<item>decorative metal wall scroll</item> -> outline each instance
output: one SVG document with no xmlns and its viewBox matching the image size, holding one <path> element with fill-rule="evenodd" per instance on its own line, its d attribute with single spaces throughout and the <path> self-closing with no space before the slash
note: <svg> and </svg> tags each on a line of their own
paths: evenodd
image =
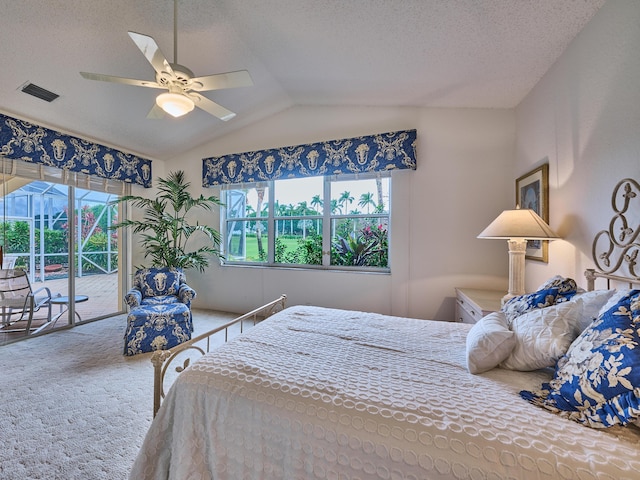
<svg viewBox="0 0 640 480">
<path fill-rule="evenodd" d="M 352 174 L 400 169 L 416 169 L 416 130 L 407 130 L 338 140 L 234 154 L 203 159 L 203 186 L 208 187 L 223 184 L 249 183 L 268 180 L 344 174 Z"/>
<path fill-rule="evenodd" d="M 118 150 L 65 134 L 4 115 L 0 113 L 0 155 L 8 159 L 21 160 L 31 163 L 41 164 L 75 172 L 137 184 L 147 187 L 151 186 L 152 177 L 151 160 L 141 158 Z"/>
</svg>

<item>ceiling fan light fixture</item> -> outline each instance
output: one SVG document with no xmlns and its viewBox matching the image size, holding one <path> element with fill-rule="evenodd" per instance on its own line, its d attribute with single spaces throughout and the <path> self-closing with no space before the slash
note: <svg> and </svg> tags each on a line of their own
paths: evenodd
<svg viewBox="0 0 640 480">
<path fill-rule="evenodd" d="M 162 93 L 156 97 L 156 104 L 166 112 L 174 117 L 180 117 L 192 111 L 195 105 L 191 99 L 184 95 L 177 93 Z"/>
</svg>

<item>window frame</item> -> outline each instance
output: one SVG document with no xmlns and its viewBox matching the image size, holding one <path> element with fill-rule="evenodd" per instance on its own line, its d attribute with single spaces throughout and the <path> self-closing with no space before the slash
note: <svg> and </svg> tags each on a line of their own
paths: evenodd
<svg viewBox="0 0 640 480">
<path fill-rule="evenodd" d="M 328 204 L 330 208 L 323 208 L 322 215 L 312 216 L 277 216 L 275 210 L 276 183 L 283 181 L 293 181 L 297 179 L 281 179 L 250 183 L 222 185 L 220 198 L 225 202 L 228 190 L 247 189 L 262 186 L 267 187 L 268 193 L 264 200 L 268 205 L 268 216 L 260 217 L 258 211 L 255 217 L 227 217 L 228 210 L 225 204 L 220 208 L 220 230 L 223 236 L 223 255 L 227 254 L 227 234 L 229 230 L 227 226 L 229 222 L 250 222 L 265 221 L 267 225 L 267 232 L 275 232 L 277 220 L 297 220 L 320 219 L 322 223 L 322 265 L 275 262 L 275 234 L 268 235 L 267 258 L 266 262 L 221 259 L 221 265 L 226 266 L 277 268 L 287 268 L 313 270 L 345 271 L 363 273 L 376 273 L 391 274 L 391 247 L 392 243 L 391 204 L 392 177 L 391 172 L 374 172 L 365 174 L 323 176 L 322 196 L 323 200 L 323 207 Z M 332 226 L 335 221 L 352 218 L 381 218 L 387 221 L 388 256 L 387 267 L 382 267 L 339 265 L 331 265 Z M 388 204 L 385 213 L 340 214 L 331 212 L 331 187 L 334 182 L 368 180 L 378 178 L 388 178 Z"/>
</svg>

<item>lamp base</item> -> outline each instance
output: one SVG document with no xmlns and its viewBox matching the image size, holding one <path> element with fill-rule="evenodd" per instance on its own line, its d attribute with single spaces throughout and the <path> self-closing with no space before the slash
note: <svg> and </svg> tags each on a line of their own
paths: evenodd
<svg viewBox="0 0 640 480">
<path fill-rule="evenodd" d="M 503 304 L 511 298 L 525 294 L 525 278 L 524 274 L 525 268 L 525 260 L 527 240 L 522 238 L 513 238 L 508 240 L 509 254 L 509 289 L 507 294 L 503 299 Z"/>
</svg>

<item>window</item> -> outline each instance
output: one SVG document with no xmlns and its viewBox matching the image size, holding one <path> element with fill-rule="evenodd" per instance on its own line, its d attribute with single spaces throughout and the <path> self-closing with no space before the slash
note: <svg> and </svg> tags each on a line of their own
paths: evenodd
<svg viewBox="0 0 640 480">
<path fill-rule="evenodd" d="M 228 264 L 282 265 L 312 268 L 340 268 L 388 271 L 390 192 L 390 174 L 376 174 L 369 176 L 309 177 L 223 187 L 222 198 L 226 206 L 223 210 L 221 231 L 224 235 L 224 255 Z"/>
</svg>

